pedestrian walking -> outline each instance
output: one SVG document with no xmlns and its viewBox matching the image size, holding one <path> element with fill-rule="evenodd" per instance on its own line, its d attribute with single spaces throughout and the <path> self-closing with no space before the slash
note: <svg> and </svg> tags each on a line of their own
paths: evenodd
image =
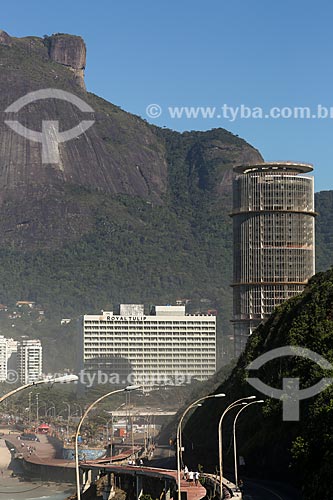
<svg viewBox="0 0 333 500">
<path fill-rule="evenodd" d="M 194 473 L 194 478 L 195 486 L 198 486 L 199 478 L 199 473 L 200 472 L 196 471 Z"/>
<path fill-rule="evenodd" d="M 184 469 L 184 479 L 187 481 L 188 480 L 188 476 L 189 472 L 188 468 L 185 464 Z"/>
<path fill-rule="evenodd" d="M 194 475 L 193 471 L 191 469 L 188 473 L 188 481 L 190 484 L 191 487 L 193 485 Z"/>
<path fill-rule="evenodd" d="M 222 487 L 223 497 L 221 498 L 227 499 L 232 498 L 231 495 L 230 491 L 229 490 L 226 486 L 224 486 Z"/>
</svg>

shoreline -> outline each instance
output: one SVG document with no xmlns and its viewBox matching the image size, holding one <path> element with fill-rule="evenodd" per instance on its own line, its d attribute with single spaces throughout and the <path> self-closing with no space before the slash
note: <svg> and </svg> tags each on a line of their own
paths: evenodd
<svg viewBox="0 0 333 500">
<path fill-rule="evenodd" d="M 0 440 L 0 468 L 1 472 L 0 479 L 5 470 L 8 469 L 9 466 L 12 460 L 12 457 L 10 452 L 6 444 L 5 440 L 5 436 L 3 436 Z"/>
<path fill-rule="evenodd" d="M 36 500 L 42 498 L 50 500 L 64 500 L 69 496 L 74 493 L 74 487 L 67 484 L 62 483 L 39 481 L 35 480 L 31 481 L 24 480 L 18 477 L 11 477 L 12 471 L 9 469 L 0 474 L 0 500 Z"/>
<path fill-rule="evenodd" d="M 0 429 L 7 434 L 0 438 L 0 500 L 38 500 L 42 498 L 46 500 L 64 500 L 74 493 L 74 488 L 71 484 L 52 481 L 46 481 L 30 480 L 19 477 L 20 471 L 12 457 L 11 453 L 6 444 L 5 440 L 9 437 L 13 436 L 17 433 L 13 432 L 8 436 L 8 429 Z"/>
</svg>

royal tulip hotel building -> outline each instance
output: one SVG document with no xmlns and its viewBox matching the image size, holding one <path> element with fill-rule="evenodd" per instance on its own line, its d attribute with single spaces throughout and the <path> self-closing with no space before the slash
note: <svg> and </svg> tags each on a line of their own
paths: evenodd
<svg viewBox="0 0 333 500">
<path fill-rule="evenodd" d="M 83 315 L 81 326 L 81 367 L 90 372 L 104 372 L 112 374 L 119 374 L 121 384 L 128 382 L 135 383 L 142 383 L 145 390 L 157 385 L 168 385 L 188 383 L 193 379 L 205 381 L 216 372 L 216 317 L 212 315 L 189 315 L 185 313 L 185 306 L 155 306 L 149 315 L 144 315 L 144 305 L 128 304 L 121 304 L 119 314 L 104 311 L 99 315 Z"/>
</svg>

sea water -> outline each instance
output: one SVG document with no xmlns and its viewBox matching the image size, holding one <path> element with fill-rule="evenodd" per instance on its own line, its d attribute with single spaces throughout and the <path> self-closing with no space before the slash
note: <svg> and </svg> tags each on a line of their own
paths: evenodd
<svg viewBox="0 0 333 500">
<path fill-rule="evenodd" d="M 32 498 L 30 497 L 26 497 L 27 499 L 32 500 L 64 500 L 69 496 L 66 494 L 58 494 L 54 496 L 52 496 L 44 495 L 40 497 L 36 497 Z M 21 497 L 15 496 L 9 496 L 11 497 L 6 497 L 6 500 L 20 500 L 24 498 L 25 497 L 19 496 Z"/>
<path fill-rule="evenodd" d="M 11 456 L 7 447 L 4 439 L 0 439 L 0 500 L 64 500 L 75 492 L 75 486 L 66 484 L 46 482 L 30 481 L 20 481 L 18 477 L 11 477 L 11 469 L 7 469 L 11 460 Z"/>
<path fill-rule="evenodd" d="M 13 485 L 12 486 L 8 480 L 6 487 L 2 484 L 0 487 L 0 500 L 65 500 L 69 496 L 73 494 L 75 489 L 74 487 L 69 487 L 65 485 L 62 487 L 50 484 L 49 485 L 43 484 L 21 483 Z"/>
</svg>

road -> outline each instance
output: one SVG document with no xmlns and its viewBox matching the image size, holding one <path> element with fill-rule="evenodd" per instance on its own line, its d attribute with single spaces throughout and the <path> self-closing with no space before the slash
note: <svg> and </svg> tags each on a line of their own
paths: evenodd
<svg viewBox="0 0 333 500">
<path fill-rule="evenodd" d="M 256 482 L 251 480 L 244 480 L 245 485 L 244 490 L 243 500 L 301 500 L 301 495 L 289 487 L 281 484 L 265 481 Z"/>
<path fill-rule="evenodd" d="M 254 481 L 246 478 L 245 483 L 245 487 L 243 500 L 301 500 L 301 495 L 290 487 L 286 485 L 279 483 L 267 481 Z M 156 446 L 154 458 L 149 463 L 149 467 L 164 467 L 170 469 L 175 469 L 176 467 L 175 452 L 168 446 Z"/>
<path fill-rule="evenodd" d="M 159 468 L 173 469 L 175 470 L 177 466 L 176 463 L 175 451 L 166 445 L 164 446 L 156 446 L 153 458 L 149 462 L 149 466 Z"/>
</svg>

